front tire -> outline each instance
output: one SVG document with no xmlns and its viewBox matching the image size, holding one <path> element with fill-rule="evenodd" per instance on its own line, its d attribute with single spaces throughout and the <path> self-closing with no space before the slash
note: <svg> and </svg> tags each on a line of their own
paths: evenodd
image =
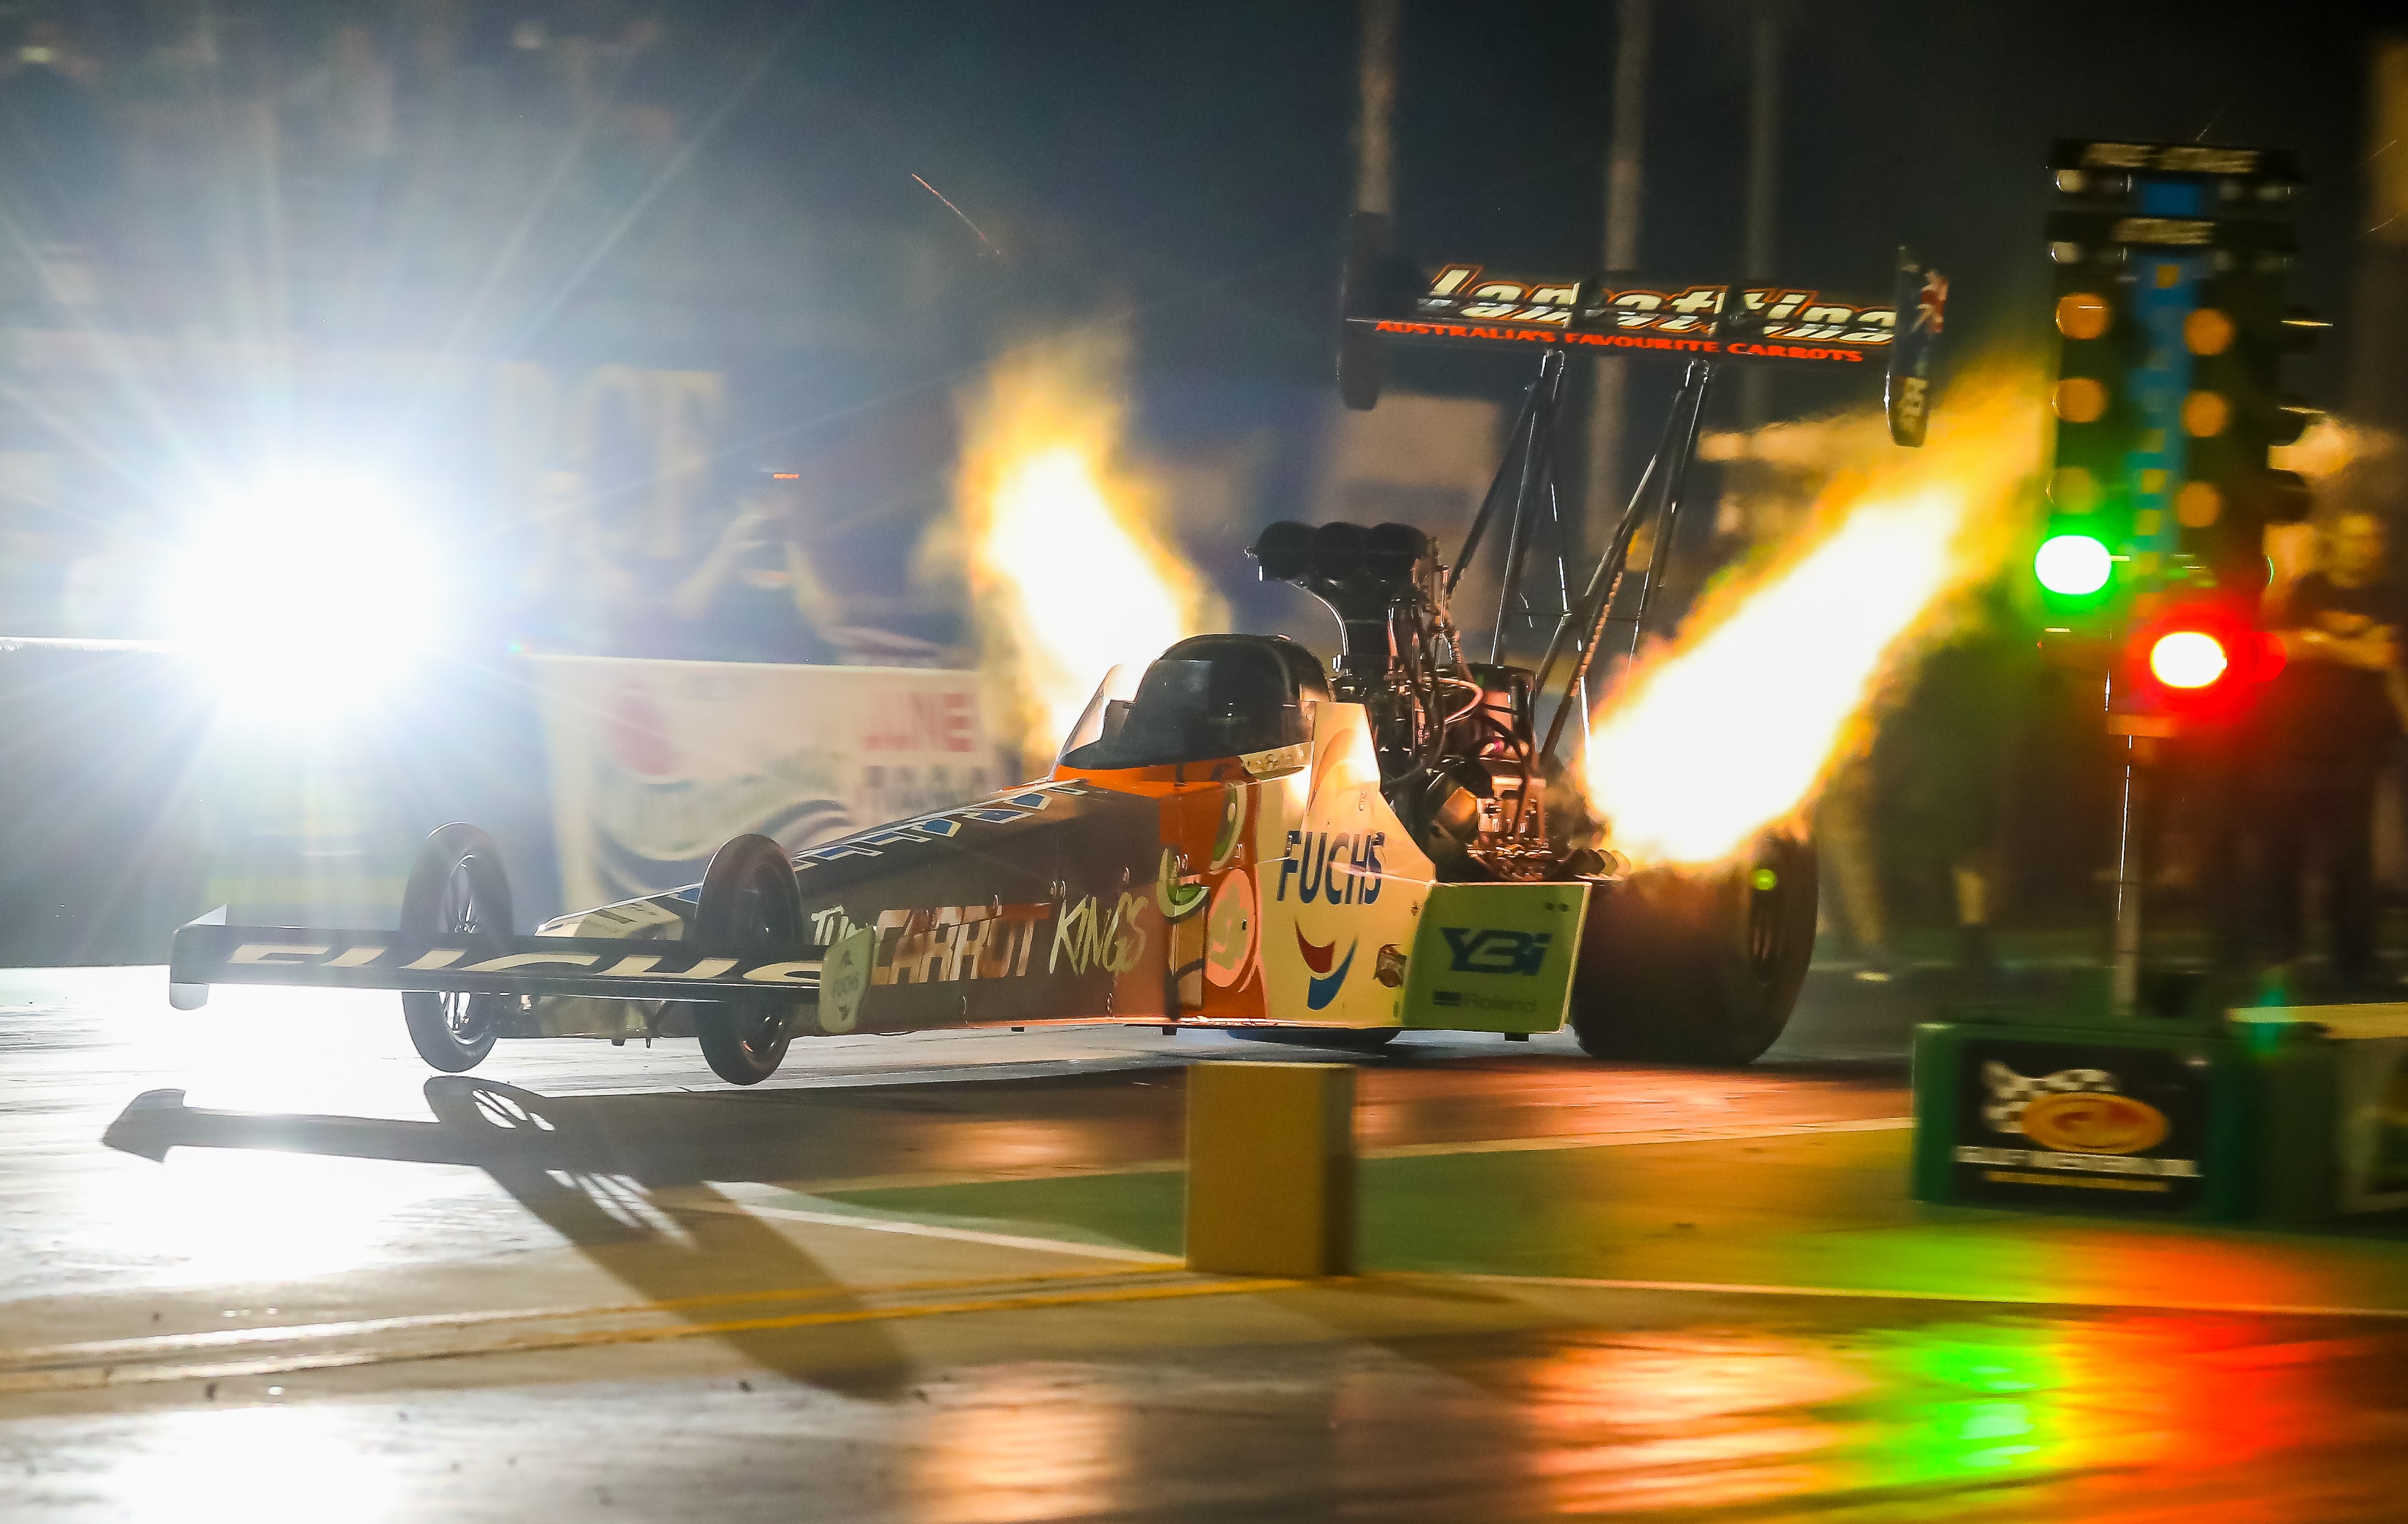
<svg viewBox="0 0 2408 1524">
<path fill-rule="evenodd" d="M 514 925 L 511 893 L 497 846 L 487 833 L 471 825 L 452 823 L 436 830 L 422 847 L 412 865 L 403 897 L 399 933 L 402 941 L 428 943 L 486 932 L 509 935 Z M 446 1074 L 466 1073 L 484 1059 L 494 1044 L 505 996 L 406 990 L 401 996 L 405 1020 L 413 1046 L 428 1065 Z"/>
<path fill-rule="evenodd" d="M 1722 1065 L 1745 1064 L 1765 1052 L 1782 1033 L 1802 987 L 1813 951 L 1818 894 L 1815 850 L 1810 840 L 1770 833 L 1740 863 L 1705 876 L 1651 869 L 1594 888 L 1573 983 L 1572 1026 L 1583 1049 L 1594 1057 Z"/>
<path fill-rule="evenodd" d="M 744 956 L 801 948 L 804 942 L 800 897 L 792 865 L 781 847 L 771 838 L 749 833 L 730 839 L 713 856 L 700 886 L 693 933 L 697 950 L 708 956 Z M 720 1077 L 735 1085 L 754 1085 L 776 1072 L 788 1048 L 795 1001 L 753 997 L 690 1004 L 690 1018 L 708 1063 Z"/>
</svg>

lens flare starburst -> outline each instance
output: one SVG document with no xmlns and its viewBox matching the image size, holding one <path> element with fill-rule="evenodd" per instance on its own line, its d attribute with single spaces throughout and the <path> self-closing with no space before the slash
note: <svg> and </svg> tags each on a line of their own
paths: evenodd
<svg viewBox="0 0 2408 1524">
<path fill-rule="evenodd" d="M 275 477 L 228 500 L 202 522 L 169 582 L 166 614 L 178 646 L 209 670 L 226 701 L 246 711 L 303 719 L 373 699 L 429 646 L 441 619 L 434 556 L 416 517 L 395 494 L 378 482 L 335 473 L 297 471 Z"/>
<path fill-rule="evenodd" d="M 1617 852 L 1642 864 L 1711 865 L 1744 849 L 1759 832 L 1798 815 L 1860 735 L 1862 719 L 1936 622 L 1949 597 L 1995 569 L 2012 543 L 2020 491 L 2038 461 L 2040 386 L 2028 373 L 1995 370 L 1959 386 L 1923 451 L 1893 450 L 1866 420 L 1852 463 L 1823 491 L 1794 547 L 1711 591 L 1677 640 L 1643 658 L 1599 708 L 1584 769 L 1589 796 Z"/>
</svg>

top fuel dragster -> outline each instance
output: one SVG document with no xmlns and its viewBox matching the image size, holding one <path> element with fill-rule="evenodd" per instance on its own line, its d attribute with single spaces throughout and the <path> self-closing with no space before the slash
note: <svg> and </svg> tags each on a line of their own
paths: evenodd
<svg viewBox="0 0 2408 1524">
<path fill-rule="evenodd" d="M 418 854 L 394 933 L 227 925 L 222 911 L 179 930 L 171 954 L 171 998 L 190 1009 L 218 982 L 399 990 L 414 1046 L 438 1070 L 466 1071 L 504 1036 L 696 1036 L 715 1072 L 738 1085 L 767 1077 L 796 1035 L 1074 1022 L 1200 1026 L 1335 1047 L 1373 1048 L 1417 1028 L 1526 1034 L 1570 1026 L 1590 1053 L 1744 1063 L 1778 1036 L 1803 980 L 1815 926 L 1815 856 L 1809 841 L 1778 830 L 1713 872 L 1633 871 L 1612 852 L 1611 823 L 1592 820 L 1551 758 L 1611 625 L 1635 529 L 1652 513 L 1667 545 L 1712 377 L 1729 363 L 1881 367 L 1896 439 L 1921 443 L 1946 283 L 1902 257 L 1896 301 L 1881 307 L 1779 288 L 1491 276 L 1470 263 L 1423 271 L 1388 252 L 1384 221 L 1359 215 L 1350 230 L 1339 377 L 1351 406 L 1377 402 L 1383 347 L 1391 341 L 1521 348 L 1540 354 L 1505 463 L 1452 563 L 1426 533 L 1404 525 L 1271 523 L 1250 549 L 1261 577 L 1304 589 L 1338 616 L 1341 652 L 1329 666 L 1287 639 L 1228 633 L 1182 639 L 1143 668 L 1108 675 L 1045 777 L 992 797 L 793 850 L 757 834 L 726 842 L 696 886 L 565 916 L 517 935 L 509 881 L 491 838 L 466 824 L 437 830 Z M 1535 670 L 1502 662 L 1503 603 L 1487 661 L 1475 661 L 1449 609 L 1455 582 L 1502 514 L 1504 599 L 1513 598 L 1540 503 L 1552 500 L 1553 429 L 1566 355 L 1582 352 L 1677 355 L 1689 363 L 1656 454 Z"/>
</svg>

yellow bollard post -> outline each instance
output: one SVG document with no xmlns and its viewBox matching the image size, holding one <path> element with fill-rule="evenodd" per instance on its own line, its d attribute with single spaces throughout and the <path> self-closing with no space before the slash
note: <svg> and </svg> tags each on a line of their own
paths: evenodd
<svg viewBox="0 0 2408 1524">
<path fill-rule="evenodd" d="M 1228 1274 L 1297 1276 L 1347 1275 L 1354 1269 L 1355 1164 L 1353 1132 L 1354 1068 L 1343 1064 L 1231 1062 L 1198 1063 L 1187 1070 L 1187 1177 L 1184 1255 L 1189 1269 Z"/>
</svg>

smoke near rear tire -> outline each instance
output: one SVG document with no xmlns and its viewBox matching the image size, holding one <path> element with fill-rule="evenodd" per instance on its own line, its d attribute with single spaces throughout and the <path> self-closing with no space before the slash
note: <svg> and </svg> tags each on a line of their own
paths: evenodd
<svg viewBox="0 0 2408 1524">
<path fill-rule="evenodd" d="M 1768 833 L 1742 862 L 1702 876 L 1650 869 L 1593 890 L 1574 982 L 1571 1022 L 1582 1048 L 1595 1057 L 1731 1065 L 1751 1062 L 1778 1039 L 1800 991 L 1813 950 L 1818 893 L 1815 853 L 1811 840 Z"/>
</svg>

